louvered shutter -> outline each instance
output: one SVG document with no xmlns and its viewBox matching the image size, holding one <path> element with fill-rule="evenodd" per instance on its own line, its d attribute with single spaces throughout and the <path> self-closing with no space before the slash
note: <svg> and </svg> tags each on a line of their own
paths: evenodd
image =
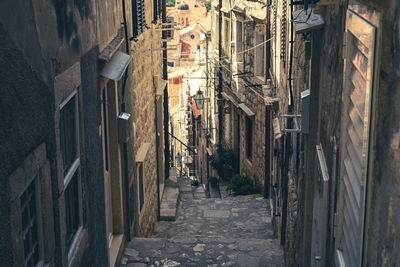
<svg viewBox="0 0 400 267">
<path fill-rule="evenodd" d="M 162 7 L 162 0 L 153 0 L 153 21 L 155 24 L 157 20 L 161 17 Z"/>
<path fill-rule="evenodd" d="M 281 58 L 285 63 L 286 59 L 286 39 L 287 21 L 287 0 L 283 0 L 282 3 L 282 10 L 281 29 L 281 51 L 280 56 Z"/>
<path fill-rule="evenodd" d="M 133 24 L 133 37 L 135 38 L 145 30 L 146 23 L 145 16 L 145 9 L 144 4 L 145 6 L 144 0 L 132 0 L 132 4 Z"/>
<path fill-rule="evenodd" d="M 368 157 L 370 133 L 371 102 L 374 67 L 376 28 L 356 14 L 349 10 L 347 13 L 346 24 L 346 43 L 344 88 L 342 97 L 343 105 L 341 152 L 341 203 L 339 232 L 337 256 L 338 254 L 337 263 L 340 266 L 360 266 L 363 240 L 362 236 L 364 219 L 365 191 L 366 181 L 368 173 Z"/>
</svg>

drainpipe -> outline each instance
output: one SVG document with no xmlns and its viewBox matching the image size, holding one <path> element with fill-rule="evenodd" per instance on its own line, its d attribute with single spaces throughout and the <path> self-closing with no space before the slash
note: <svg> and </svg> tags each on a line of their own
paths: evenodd
<svg viewBox="0 0 400 267">
<path fill-rule="evenodd" d="M 265 171 L 264 176 L 265 174 L 264 181 L 264 198 L 269 198 L 270 196 L 270 186 L 271 182 L 270 175 L 271 171 L 270 160 L 270 154 L 271 156 L 270 150 L 271 142 L 271 138 L 270 134 L 271 130 L 270 126 L 271 122 L 271 111 L 272 107 L 270 106 L 266 106 L 265 117 L 265 147 L 265 156 L 264 154 L 265 162 Z"/>
<path fill-rule="evenodd" d="M 122 143 L 122 157 L 123 165 L 124 185 L 124 205 L 125 221 L 125 225 L 126 241 L 130 241 L 130 216 L 129 211 L 130 213 L 129 202 L 129 178 L 128 157 L 128 153 L 127 142 Z M 127 26 L 126 13 L 125 0 L 122 0 L 123 21 L 125 38 L 125 48 L 128 55 L 130 54 L 128 32 Z M 121 108 L 121 112 L 126 112 L 125 101 L 125 89 L 128 77 L 129 71 L 129 67 L 125 72 L 122 87 L 121 97 L 122 99 L 120 110 Z"/>
<path fill-rule="evenodd" d="M 332 177 L 330 185 L 331 186 L 330 193 L 332 199 L 330 201 L 330 206 L 329 210 L 333 213 L 330 218 L 330 224 L 332 228 L 331 236 L 331 240 L 328 244 L 329 247 L 327 253 L 326 261 L 330 261 L 329 260 L 334 258 L 333 252 L 334 250 L 334 243 L 335 221 L 335 215 L 337 211 L 337 196 L 336 192 L 338 192 L 339 188 L 339 179 L 336 178 L 337 158 L 337 154 L 338 150 L 337 141 L 335 136 L 331 136 L 331 142 L 333 142 L 333 151 L 332 166 L 331 177 Z M 324 263 L 328 265 L 328 262 Z"/>
<path fill-rule="evenodd" d="M 159 222 L 160 218 L 160 177 L 159 168 L 160 170 L 159 163 L 159 133 L 158 124 L 157 105 L 157 97 L 155 94 L 155 101 L 154 99 L 155 109 L 155 118 L 156 134 L 155 132 L 156 140 L 156 166 L 157 176 L 156 174 L 157 180 L 157 219 Z"/>
<path fill-rule="evenodd" d="M 219 0 L 219 23 L 218 25 L 219 29 L 218 34 L 219 42 L 218 46 L 219 54 L 218 78 L 219 79 L 218 88 L 218 94 L 217 98 L 218 106 L 218 129 L 219 131 L 218 142 L 221 146 L 222 144 L 222 135 L 223 137 L 222 130 L 223 126 L 222 122 L 223 116 L 222 118 L 223 113 L 222 98 L 222 50 L 222 10 L 221 12 L 222 6 L 222 0 Z"/>
<path fill-rule="evenodd" d="M 169 119 L 168 96 L 168 84 L 164 89 L 164 101 L 163 105 L 164 115 L 164 156 L 165 160 L 164 173 L 165 180 L 169 178 L 170 159 L 169 142 Z M 162 31 L 162 39 L 164 40 L 162 44 L 163 50 L 162 54 L 163 58 L 163 79 L 168 81 L 167 62 L 167 42 L 165 41 L 167 38 L 167 31 Z M 166 0 L 162 0 L 162 22 L 163 24 L 167 22 L 166 11 Z"/>
<path fill-rule="evenodd" d="M 285 137 L 285 141 L 284 164 L 284 173 L 282 181 L 282 188 L 283 198 L 282 205 L 283 203 L 282 210 L 282 214 L 281 237 L 281 244 L 285 245 L 286 238 L 287 216 L 288 191 L 288 182 L 289 168 L 291 152 L 291 134 L 286 132 Z M 290 31 L 290 52 L 289 75 L 288 81 L 289 85 L 289 97 L 288 114 L 292 114 L 294 109 L 293 97 L 292 78 L 293 56 L 293 16 L 293 0 L 290 0 L 290 14 L 291 18 Z M 287 128 L 290 129 L 292 128 L 293 120 L 292 118 L 287 118 Z"/>
</svg>

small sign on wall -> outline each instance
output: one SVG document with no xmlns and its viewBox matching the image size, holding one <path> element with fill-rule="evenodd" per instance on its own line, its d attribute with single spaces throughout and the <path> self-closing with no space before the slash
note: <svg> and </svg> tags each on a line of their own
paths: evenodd
<svg viewBox="0 0 400 267">
<path fill-rule="evenodd" d="M 274 118 L 273 121 L 273 125 L 274 139 L 279 139 L 282 135 L 279 119 L 278 118 Z"/>
</svg>

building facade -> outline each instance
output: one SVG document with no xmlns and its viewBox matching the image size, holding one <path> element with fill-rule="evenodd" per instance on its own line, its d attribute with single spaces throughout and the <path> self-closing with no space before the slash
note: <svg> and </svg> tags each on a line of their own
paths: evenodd
<svg viewBox="0 0 400 267">
<path fill-rule="evenodd" d="M 273 101 L 273 95 L 270 89 L 269 58 L 269 40 L 270 30 L 267 24 L 267 9 L 260 3 L 245 1 L 222 1 L 222 7 L 218 1 L 214 1 L 211 8 L 212 28 L 212 44 L 214 48 L 212 61 L 217 79 L 214 84 L 217 96 L 221 92 L 221 106 L 218 110 L 219 116 L 215 116 L 218 121 L 222 120 L 221 126 L 217 126 L 218 136 L 221 136 L 222 142 L 225 148 L 233 150 L 235 154 L 237 163 L 234 167 L 234 173 L 246 175 L 262 188 L 264 194 L 269 195 L 269 178 L 266 171 L 268 167 L 266 146 L 268 142 L 266 124 L 267 116 L 270 112 Z M 218 52 L 219 44 L 222 50 Z"/>
<path fill-rule="evenodd" d="M 396 120 L 397 107 L 392 104 L 397 98 L 397 77 L 396 68 L 398 64 L 397 45 L 399 41 L 398 34 L 391 29 L 398 27 L 399 5 L 396 1 L 336 1 L 305 5 L 293 5 L 294 1 L 272 1 L 269 9 L 272 38 L 271 51 L 271 79 L 279 105 L 271 119 L 275 146 L 270 147 L 272 174 L 271 192 L 276 232 L 285 248 L 287 266 L 391 266 L 399 264 L 397 232 L 400 226 L 394 201 L 400 193 L 397 180 L 399 169 L 395 167 L 398 125 L 392 119 Z"/>
<path fill-rule="evenodd" d="M 395 251 L 399 249 L 398 235 L 399 221 L 396 200 L 400 193 L 397 180 L 399 169 L 395 166 L 398 156 L 397 90 L 398 82 L 398 42 L 399 4 L 395 1 L 353 1 L 321 1 L 317 3 L 280 0 L 274 0 L 262 5 L 246 1 L 213 1 L 211 10 L 212 26 L 211 36 L 214 53 L 215 82 L 214 87 L 218 107 L 214 116 L 217 132 L 217 143 L 233 150 L 238 157 L 237 173 L 246 174 L 262 185 L 264 195 L 270 199 L 274 230 L 285 249 L 287 266 L 392 266 L 400 263 Z"/>
<path fill-rule="evenodd" d="M 49 266 L 115 266 L 127 240 L 134 236 L 149 236 L 156 222 L 165 174 L 163 107 L 166 83 L 163 78 L 163 64 L 161 48 L 161 1 L 133 1 L 67 1 L 54 3 L 50 1 L 31 2 L 15 1 L 4 1 L 0 4 L 1 58 L 2 94 L 1 109 L 4 117 L 1 121 L 1 129 L 8 129 L 1 136 L 1 157 L 3 161 L 1 179 L 2 214 L 1 219 L 0 262 L 7 266 L 35 266 L 40 263 Z M 149 41 L 158 38 L 160 42 Z"/>
</svg>

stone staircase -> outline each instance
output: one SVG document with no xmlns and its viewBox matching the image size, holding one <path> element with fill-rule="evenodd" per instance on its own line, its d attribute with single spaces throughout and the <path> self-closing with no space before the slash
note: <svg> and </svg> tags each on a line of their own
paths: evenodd
<svg viewBox="0 0 400 267">
<path fill-rule="evenodd" d="M 202 187 L 192 187 L 188 179 L 178 179 L 180 193 L 179 204 L 176 214 L 175 221 L 161 221 L 157 223 L 153 238 L 136 238 L 128 243 L 121 260 L 121 266 L 127 267 L 144 266 L 208 266 L 212 267 L 223 266 L 284 266 L 283 251 L 278 241 L 274 238 L 268 201 L 259 195 L 241 196 L 233 197 L 228 195 L 222 185 L 221 192 L 221 198 L 206 198 Z"/>
</svg>

